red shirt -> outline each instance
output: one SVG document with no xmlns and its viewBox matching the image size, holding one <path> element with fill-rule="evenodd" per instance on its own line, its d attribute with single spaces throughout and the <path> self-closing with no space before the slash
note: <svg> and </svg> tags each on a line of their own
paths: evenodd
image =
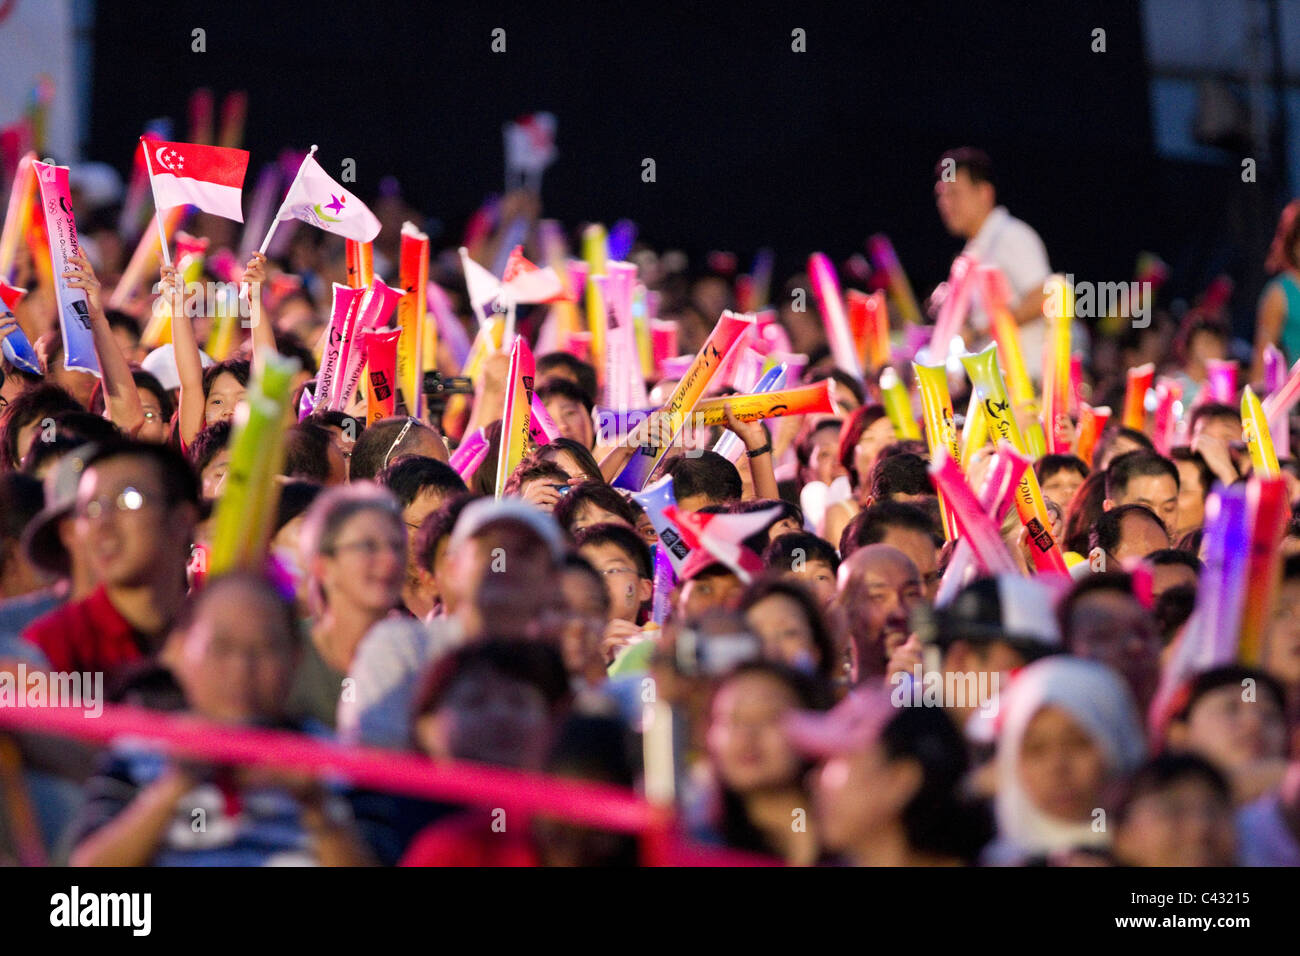
<svg viewBox="0 0 1300 956">
<path fill-rule="evenodd" d="M 516 831 L 500 832 L 493 830 L 493 817 L 486 811 L 474 810 L 431 824 L 415 838 L 400 862 L 399 866 L 480 867 L 536 867 L 539 862 L 528 838 Z"/>
<path fill-rule="evenodd" d="M 41 649 L 54 672 L 88 671 L 112 671 L 126 664 L 144 660 L 141 636 L 111 603 L 103 585 L 83 600 L 66 604 L 31 623 L 22 633 L 22 638 Z"/>
</svg>

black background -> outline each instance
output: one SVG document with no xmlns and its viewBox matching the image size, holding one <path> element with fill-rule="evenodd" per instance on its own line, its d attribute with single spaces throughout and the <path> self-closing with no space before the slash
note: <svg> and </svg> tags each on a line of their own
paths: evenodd
<svg viewBox="0 0 1300 956">
<path fill-rule="evenodd" d="M 195 87 L 249 90 L 250 177 L 283 146 L 319 143 L 321 165 L 336 175 L 345 156 L 357 159 L 356 193 L 368 200 L 385 174 L 397 175 L 406 197 L 446 227 L 435 245 L 456 244 L 467 215 L 503 183 L 502 122 L 541 108 L 557 114 L 559 159 L 544 177 L 545 213 L 575 227 L 584 220 L 633 219 L 652 245 L 684 247 L 696 262 L 710 249 L 733 250 L 746 270 L 759 247 L 776 249 L 778 282 L 820 248 L 842 262 L 878 230 L 891 235 L 920 295 L 942 278 L 960 243 L 942 230 L 932 200 L 933 166 L 945 147 L 976 144 L 992 152 L 1001 182 L 1000 199 L 1042 234 L 1054 268 L 1104 282 L 1130 279 L 1138 251 L 1155 248 L 1179 268 L 1175 281 L 1198 289 L 1224 260 L 1258 264 L 1258 252 L 1223 251 L 1217 231 L 1240 183 L 1239 168 L 1195 169 L 1195 181 L 1153 158 L 1140 6 L 1131 2 L 864 2 L 845 5 L 553 3 L 405 4 L 221 4 L 172 1 L 98 5 L 90 155 L 126 168 L 136 138 L 148 118 L 170 114 L 185 138 L 185 102 Z M 191 53 L 191 29 L 206 29 L 206 53 Z M 658 182 L 642 183 L 641 160 L 655 158 Z M 806 30 L 807 53 L 791 52 L 791 30 Z M 491 52 L 491 31 L 507 30 L 507 52 Z M 1093 28 L 1106 29 L 1107 52 L 1091 52 Z"/>
</svg>

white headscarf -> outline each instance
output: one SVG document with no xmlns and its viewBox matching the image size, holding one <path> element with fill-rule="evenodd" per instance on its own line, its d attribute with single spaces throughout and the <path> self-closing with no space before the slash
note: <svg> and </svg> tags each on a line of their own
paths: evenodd
<svg viewBox="0 0 1300 956">
<path fill-rule="evenodd" d="M 1064 821 L 1048 816 L 1034 804 L 1020 783 L 1019 765 L 1022 742 L 1032 718 L 1046 706 L 1060 707 L 1100 746 L 1111 772 L 1126 774 L 1137 768 L 1144 756 L 1144 739 L 1130 692 L 1120 677 L 1101 664 L 1065 656 L 1052 656 L 1033 663 L 1021 671 L 1008 689 L 996 758 L 998 787 L 995 804 L 999 838 L 989 850 L 989 862 L 1010 862 L 1017 859 L 1085 847 L 1109 847 L 1109 828 L 1095 830 L 1091 822 Z"/>
</svg>

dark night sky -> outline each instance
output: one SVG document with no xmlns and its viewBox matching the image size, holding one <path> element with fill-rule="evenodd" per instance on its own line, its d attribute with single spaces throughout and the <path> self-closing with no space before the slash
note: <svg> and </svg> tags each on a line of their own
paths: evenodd
<svg viewBox="0 0 1300 956">
<path fill-rule="evenodd" d="M 778 277 L 800 268 L 810 250 L 823 249 L 842 262 L 874 231 L 890 233 L 920 293 L 940 278 L 960 244 L 943 233 L 931 199 L 933 162 L 950 145 L 979 144 L 994 154 L 1007 205 L 1044 235 L 1054 267 L 1088 278 L 1127 279 L 1137 252 L 1159 241 L 1171 227 L 1156 203 L 1140 20 L 1137 3 L 962 3 L 904 0 L 824 6 L 489 3 L 450 5 L 259 3 L 248 7 L 169 1 L 99 6 L 90 156 L 125 166 L 145 119 L 171 114 L 183 139 L 186 98 L 195 86 L 251 93 L 247 139 L 254 172 L 284 145 L 320 144 L 322 165 L 335 172 L 344 156 L 357 158 L 357 193 L 369 199 L 383 174 L 396 174 L 407 197 L 457 235 L 466 215 L 503 182 L 501 123 L 518 114 L 544 108 L 557 114 L 560 158 L 545 176 L 545 213 L 566 221 L 634 219 L 652 245 L 676 244 L 695 254 L 717 248 L 735 250 L 746 268 L 758 246 L 778 251 Z M 507 53 L 492 54 L 489 34 L 498 25 L 507 30 Z M 1108 52 L 1090 52 L 1091 30 L 1106 28 Z M 192 28 L 207 30 L 207 53 L 190 52 Z M 791 29 L 807 30 L 807 53 L 791 52 Z M 641 182 L 642 158 L 656 159 L 657 183 Z"/>
</svg>

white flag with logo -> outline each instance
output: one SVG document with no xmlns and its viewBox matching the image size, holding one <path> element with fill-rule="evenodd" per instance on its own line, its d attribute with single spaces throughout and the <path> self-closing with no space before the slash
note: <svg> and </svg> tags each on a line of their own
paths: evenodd
<svg viewBox="0 0 1300 956">
<path fill-rule="evenodd" d="M 323 230 L 362 242 L 372 241 L 381 229 L 380 222 L 362 202 L 327 175 L 312 156 L 307 155 L 298 175 L 277 214 L 279 220 L 297 219 Z"/>
</svg>

